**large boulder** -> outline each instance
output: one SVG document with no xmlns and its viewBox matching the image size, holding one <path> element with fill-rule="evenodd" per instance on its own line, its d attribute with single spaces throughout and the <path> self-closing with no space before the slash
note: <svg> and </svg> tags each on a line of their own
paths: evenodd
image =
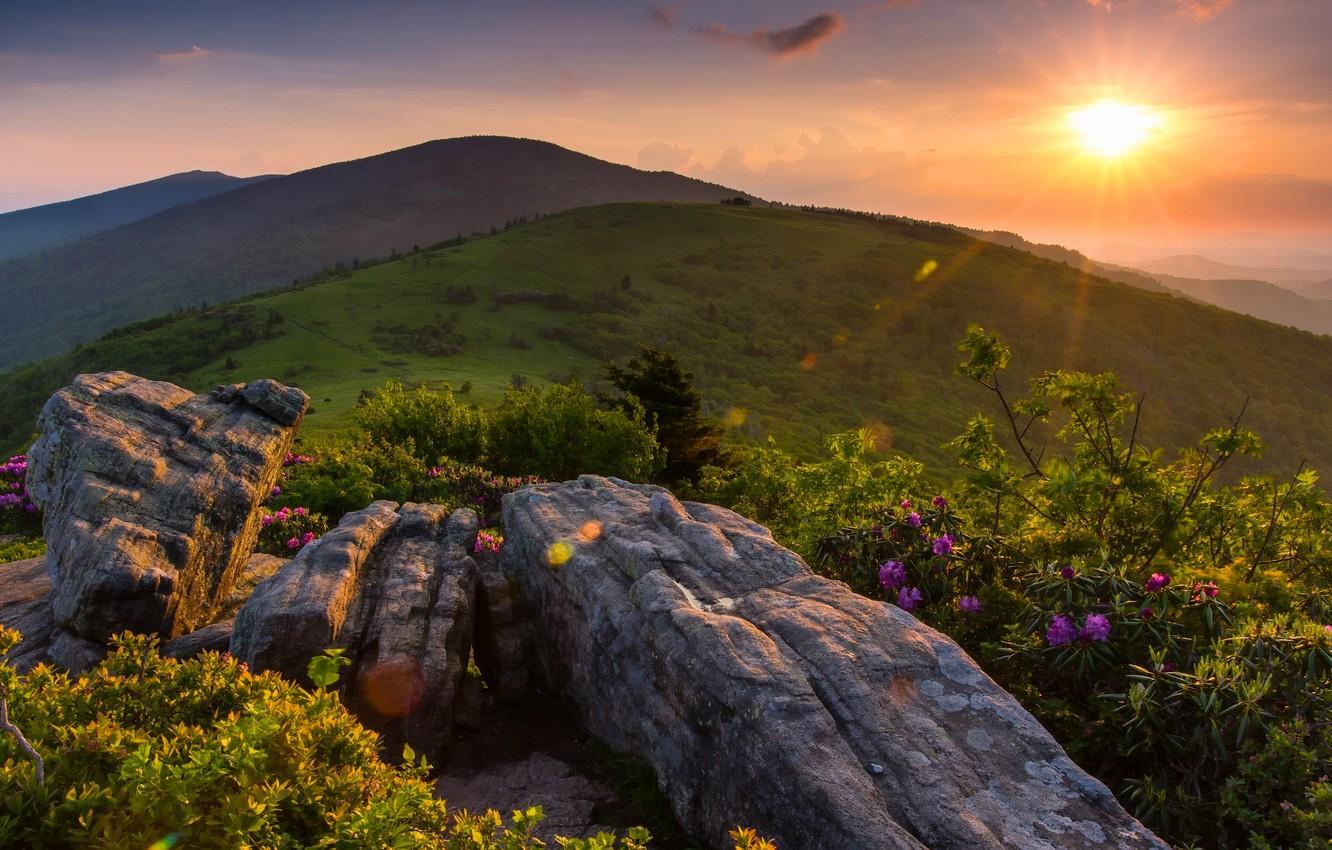
<svg viewBox="0 0 1332 850">
<path fill-rule="evenodd" d="M 202 396 L 168 383 L 147 380 L 122 372 L 81 375 L 47 402 L 38 421 L 40 436 L 29 454 L 28 491 L 44 512 L 43 529 L 48 548 L 47 564 L 53 583 L 51 609 L 57 631 L 52 656 L 75 670 L 96 659 L 106 639 L 122 629 L 173 638 L 215 621 L 252 552 L 260 526 L 261 505 L 275 484 L 309 399 L 302 391 L 268 380 L 222 388 Z"/>
<path fill-rule="evenodd" d="M 767 530 L 728 510 L 677 500 L 663 489 L 586 475 L 575 482 L 534 486 L 505 496 L 503 568 L 520 586 L 540 637 L 535 644 L 546 679 L 576 704 L 590 732 L 652 764 L 681 824 L 718 848 L 734 824 L 752 825 L 784 847 L 805 850 L 898 850 L 1167 848 L 1123 810 L 1104 786 L 1075 765 L 1036 720 L 980 670 L 955 643 L 894 606 L 857 595 L 843 584 L 814 575 L 798 556 L 776 544 Z"/>
<path fill-rule="evenodd" d="M 59 636 L 64 643 L 76 639 L 55 627 L 51 604 L 52 583 L 43 557 L 0 564 L 0 625 L 18 631 L 23 639 L 7 660 L 23 673 L 37 664 L 53 661 L 52 650 Z M 168 641 L 162 647 L 163 655 L 179 658 L 189 657 L 207 650 L 224 651 L 228 649 L 234 614 L 258 582 L 275 572 L 287 560 L 256 552 L 248 559 L 230 596 L 220 604 L 219 615 L 227 618 Z"/>
<path fill-rule="evenodd" d="M 479 570 L 471 555 L 477 535 L 477 515 L 468 508 L 449 513 L 441 506 L 380 502 L 345 516 L 337 527 L 301 550 L 288 564 L 260 583 L 236 616 L 230 642 L 231 653 L 257 671 L 271 670 L 308 685 L 308 660 L 330 648 L 342 648 L 352 663 L 342 678 L 343 698 L 364 724 L 382 733 L 391 754 L 404 742 L 431 756 L 440 750 L 450 734 L 453 707 L 470 653 Z"/>
</svg>

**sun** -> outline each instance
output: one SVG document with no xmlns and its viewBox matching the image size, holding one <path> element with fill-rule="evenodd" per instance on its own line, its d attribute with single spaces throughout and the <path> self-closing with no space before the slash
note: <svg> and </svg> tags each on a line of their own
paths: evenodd
<svg viewBox="0 0 1332 850">
<path fill-rule="evenodd" d="M 1084 148 L 1088 153 L 1107 158 L 1120 157 L 1132 151 L 1149 139 L 1161 124 L 1158 115 L 1149 107 L 1123 103 L 1112 100 L 1103 100 L 1068 113 L 1069 123 L 1079 135 Z"/>
</svg>

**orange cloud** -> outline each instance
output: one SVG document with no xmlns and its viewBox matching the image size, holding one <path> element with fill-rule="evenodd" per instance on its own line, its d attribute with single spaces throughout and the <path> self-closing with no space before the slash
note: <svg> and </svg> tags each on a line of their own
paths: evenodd
<svg viewBox="0 0 1332 850">
<path fill-rule="evenodd" d="M 719 25 L 701 28 L 695 31 L 701 35 L 727 44 L 747 44 L 780 57 L 785 57 L 816 52 L 819 46 L 844 28 L 844 21 L 841 15 L 835 12 L 825 12 L 814 16 L 797 25 L 776 29 L 765 27 L 746 33 L 737 33 Z"/>
</svg>

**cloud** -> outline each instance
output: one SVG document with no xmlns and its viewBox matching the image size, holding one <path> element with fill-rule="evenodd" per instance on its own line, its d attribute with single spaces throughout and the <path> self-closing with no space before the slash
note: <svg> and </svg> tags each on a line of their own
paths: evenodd
<svg viewBox="0 0 1332 850">
<path fill-rule="evenodd" d="M 679 3 L 669 6 L 665 6 L 654 3 L 648 6 L 647 14 L 648 18 L 653 21 L 667 27 L 673 27 L 677 13 L 679 12 L 683 4 Z"/>
<path fill-rule="evenodd" d="M 825 12 L 811 17 L 799 24 L 789 27 L 774 29 L 766 26 L 747 33 L 738 33 L 730 30 L 721 25 L 699 28 L 696 32 L 701 35 L 727 44 L 747 44 L 779 57 L 786 57 L 815 52 L 821 44 L 844 28 L 844 21 L 841 15 L 835 12 Z"/>
<path fill-rule="evenodd" d="M 1181 12 L 1199 22 L 1205 21 L 1215 16 L 1232 4 L 1233 0 L 1175 0 L 1175 4 Z"/>
<path fill-rule="evenodd" d="M 693 149 L 658 141 L 649 144 L 639 152 L 637 160 L 639 167 L 648 170 L 683 171 L 693 159 L 695 153 Z"/>
<path fill-rule="evenodd" d="M 158 60 L 164 62 L 172 62 L 185 61 L 210 55 L 211 51 L 197 45 L 192 45 L 190 49 L 185 50 L 158 52 L 155 55 Z"/>
<path fill-rule="evenodd" d="M 1171 14 L 1181 14 L 1199 23 L 1206 21 L 1214 17 L 1233 4 L 1235 0 L 1166 0 Z M 1127 7 L 1131 4 L 1130 0 L 1085 0 L 1089 5 L 1110 12 Z"/>
</svg>

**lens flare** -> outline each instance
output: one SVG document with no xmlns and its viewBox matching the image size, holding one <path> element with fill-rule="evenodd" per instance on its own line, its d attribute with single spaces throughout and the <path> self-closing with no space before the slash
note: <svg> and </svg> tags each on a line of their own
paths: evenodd
<svg viewBox="0 0 1332 850">
<path fill-rule="evenodd" d="M 548 566 L 555 568 L 561 567 L 569 561 L 573 556 L 574 552 L 574 548 L 572 544 L 564 540 L 560 540 L 550 545 L 547 550 L 546 559 Z"/>
<path fill-rule="evenodd" d="M 916 273 L 914 278 L 917 283 L 923 282 L 937 270 L 938 266 L 938 262 L 933 259 L 927 259 Z"/>
</svg>

